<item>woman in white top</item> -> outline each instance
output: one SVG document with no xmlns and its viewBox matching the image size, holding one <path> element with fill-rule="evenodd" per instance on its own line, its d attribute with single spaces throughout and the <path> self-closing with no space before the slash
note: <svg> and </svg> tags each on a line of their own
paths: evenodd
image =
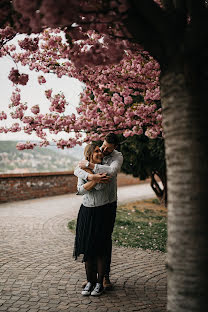
<svg viewBox="0 0 208 312">
<path fill-rule="evenodd" d="M 112 227 L 112 222 L 108 221 L 112 219 L 112 209 L 109 209 L 108 194 L 109 188 L 109 184 L 96 184 L 96 182 L 84 180 L 79 178 L 77 188 L 79 194 L 83 195 L 83 203 L 80 208 L 77 220 L 75 243 L 73 256 L 77 259 L 82 255 L 82 261 L 85 262 L 85 266 L 87 279 L 87 284 L 83 290 L 81 295 L 85 295 L 99 296 L 103 291 L 103 281 L 105 270 L 106 257 L 108 248 L 111 241 Z M 102 164 L 103 155 L 98 145 L 94 143 L 91 143 L 86 146 L 84 151 L 85 159 L 96 164 Z"/>
</svg>

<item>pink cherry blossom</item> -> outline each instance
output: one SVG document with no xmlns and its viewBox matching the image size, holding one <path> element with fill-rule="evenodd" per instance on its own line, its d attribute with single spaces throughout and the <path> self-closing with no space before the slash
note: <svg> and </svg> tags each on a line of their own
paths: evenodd
<svg viewBox="0 0 208 312">
<path fill-rule="evenodd" d="M 39 36 L 38 48 L 30 51 L 25 49 L 18 52 L 8 45 L 8 50 L 16 63 L 24 66 L 28 65 L 30 69 L 40 72 L 39 82 L 44 84 L 45 78 L 42 73 L 52 73 L 58 77 L 66 76 L 78 79 L 86 85 L 80 97 L 80 103 L 77 109 L 77 115 L 64 115 L 67 102 L 64 94 L 60 93 L 54 95 L 52 89 L 46 90 L 45 95 L 50 104 L 48 114 L 39 114 L 39 109 L 33 106 L 31 110 L 36 116 L 26 116 L 27 105 L 21 103 L 20 90 L 13 91 L 10 108 L 16 110 L 11 113 L 12 118 L 21 119 L 24 125 L 23 130 L 29 134 L 35 133 L 43 142 L 47 142 L 46 130 L 53 134 L 57 134 L 63 131 L 67 133 L 74 133 L 74 139 L 56 141 L 58 148 L 71 147 L 84 141 L 101 139 L 109 131 L 122 134 L 127 137 L 144 133 L 150 137 L 162 136 L 162 118 L 160 106 L 160 95 L 159 82 L 160 68 L 157 62 L 145 51 L 139 46 L 128 44 L 124 55 L 123 47 L 104 36 L 102 46 L 101 36 L 92 31 L 86 32 L 80 43 L 75 41 L 72 48 L 64 38 L 62 31 L 46 29 Z M 112 53 L 106 57 L 110 47 L 112 47 Z M 113 48 L 113 44 L 117 45 L 117 50 Z"/>
<path fill-rule="evenodd" d="M 27 84 L 28 80 L 29 79 L 27 74 L 20 74 L 18 70 L 13 68 L 12 68 L 8 77 L 14 84 L 18 84 L 25 85 Z"/>
<path fill-rule="evenodd" d="M 41 76 L 38 77 L 38 80 L 39 84 L 43 84 L 47 82 L 46 81 L 45 77 L 41 75 Z"/>
<path fill-rule="evenodd" d="M 16 147 L 18 150 L 31 149 L 32 149 L 36 146 L 38 145 L 35 143 L 27 142 L 25 143 L 17 143 Z"/>
<path fill-rule="evenodd" d="M 40 110 L 39 105 L 34 105 L 31 109 L 32 113 L 37 114 L 41 111 Z"/>
<path fill-rule="evenodd" d="M 3 111 L 1 112 L 0 113 L 0 120 L 7 119 L 7 114 Z"/>
<path fill-rule="evenodd" d="M 26 37 L 25 39 L 20 41 L 20 39 L 18 42 L 19 46 L 23 49 L 31 51 L 36 51 L 38 49 L 38 45 L 39 39 L 38 37 L 34 38 L 32 38 Z"/>
<path fill-rule="evenodd" d="M 6 39 L 10 39 L 14 37 L 16 33 L 16 32 L 12 27 L 8 26 L 7 26 L 4 28 L 0 29 L 0 36 L 1 40 Z"/>
<path fill-rule="evenodd" d="M 9 129 L 10 132 L 16 132 L 21 131 L 21 127 L 20 127 L 19 123 L 16 123 L 12 124 L 12 125 Z"/>
<path fill-rule="evenodd" d="M 52 93 L 52 89 L 48 89 L 50 90 L 46 90 L 45 93 L 47 99 L 49 99 L 50 98 Z"/>
</svg>

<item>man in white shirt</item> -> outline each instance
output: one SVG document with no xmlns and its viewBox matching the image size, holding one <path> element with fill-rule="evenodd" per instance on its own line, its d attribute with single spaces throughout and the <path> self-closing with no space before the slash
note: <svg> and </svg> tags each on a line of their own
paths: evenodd
<svg viewBox="0 0 208 312">
<path fill-rule="evenodd" d="M 108 201 L 110 205 L 110 209 L 112 210 L 111 216 L 111 220 L 109 220 L 112 231 L 113 232 L 114 225 L 115 221 L 117 204 L 117 175 L 122 165 L 123 161 L 123 157 L 121 153 L 115 149 L 118 144 L 118 140 L 117 136 L 113 133 L 109 133 L 105 138 L 103 143 L 101 149 L 104 155 L 103 161 L 103 165 L 97 164 L 93 164 L 86 160 L 79 161 L 79 167 L 75 168 L 74 174 L 78 177 L 89 181 L 94 180 L 98 183 L 107 183 L 108 191 Z M 112 248 L 112 239 L 109 248 L 108 253 L 106 259 L 106 270 L 103 284 L 106 289 L 113 288 L 109 278 L 111 260 Z M 82 170 L 88 168 L 92 170 L 94 174 L 90 174 L 84 170 Z M 107 176 L 110 176 L 110 182 L 109 179 Z"/>
</svg>

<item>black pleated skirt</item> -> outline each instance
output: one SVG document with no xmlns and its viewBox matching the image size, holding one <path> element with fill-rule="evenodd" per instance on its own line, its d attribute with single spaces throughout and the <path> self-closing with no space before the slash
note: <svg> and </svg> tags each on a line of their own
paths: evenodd
<svg viewBox="0 0 208 312">
<path fill-rule="evenodd" d="M 83 205 L 81 205 L 78 215 L 77 220 L 75 242 L 73 255 L 76 260 L 79 259 L 83 262 L 87 261 L 88 257 L 102 256 L 107 254 L 110 247 L 111 249 L 111 237 L 113 230 L 116 214 L 116 203 L 111 204 L 107 204 L 102 206 L 92 207 L 86 207 Z"/>
</svg>

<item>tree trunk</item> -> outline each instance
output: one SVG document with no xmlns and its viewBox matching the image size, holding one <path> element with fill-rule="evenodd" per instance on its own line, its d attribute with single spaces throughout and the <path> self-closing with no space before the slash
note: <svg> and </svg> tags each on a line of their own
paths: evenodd
<svg viewBox="0 0 208 312">
<path fill-rule="evenodd" d="M 166 161 L 167 165 L 168 209 L 168 252 L 167 259 L 168 281 L 168 301 L 167 310 L 170 312 L 203 312 L 208 311 L 208 202 L 208 159 L 207 155 L 208 147 L 208 135 L 207 118 L 208 114 L 207 91 L 208 89 L 207 76 L 199 75 L 194 82 L 194 74 L 187 82 L 187 75 L 183 73 L 184 67 L 177 73 L 169 70 L 162 74 L 161 81 L 161 93 L 163 112 L 163 124 L 165 136 Z"/>
</svg>

